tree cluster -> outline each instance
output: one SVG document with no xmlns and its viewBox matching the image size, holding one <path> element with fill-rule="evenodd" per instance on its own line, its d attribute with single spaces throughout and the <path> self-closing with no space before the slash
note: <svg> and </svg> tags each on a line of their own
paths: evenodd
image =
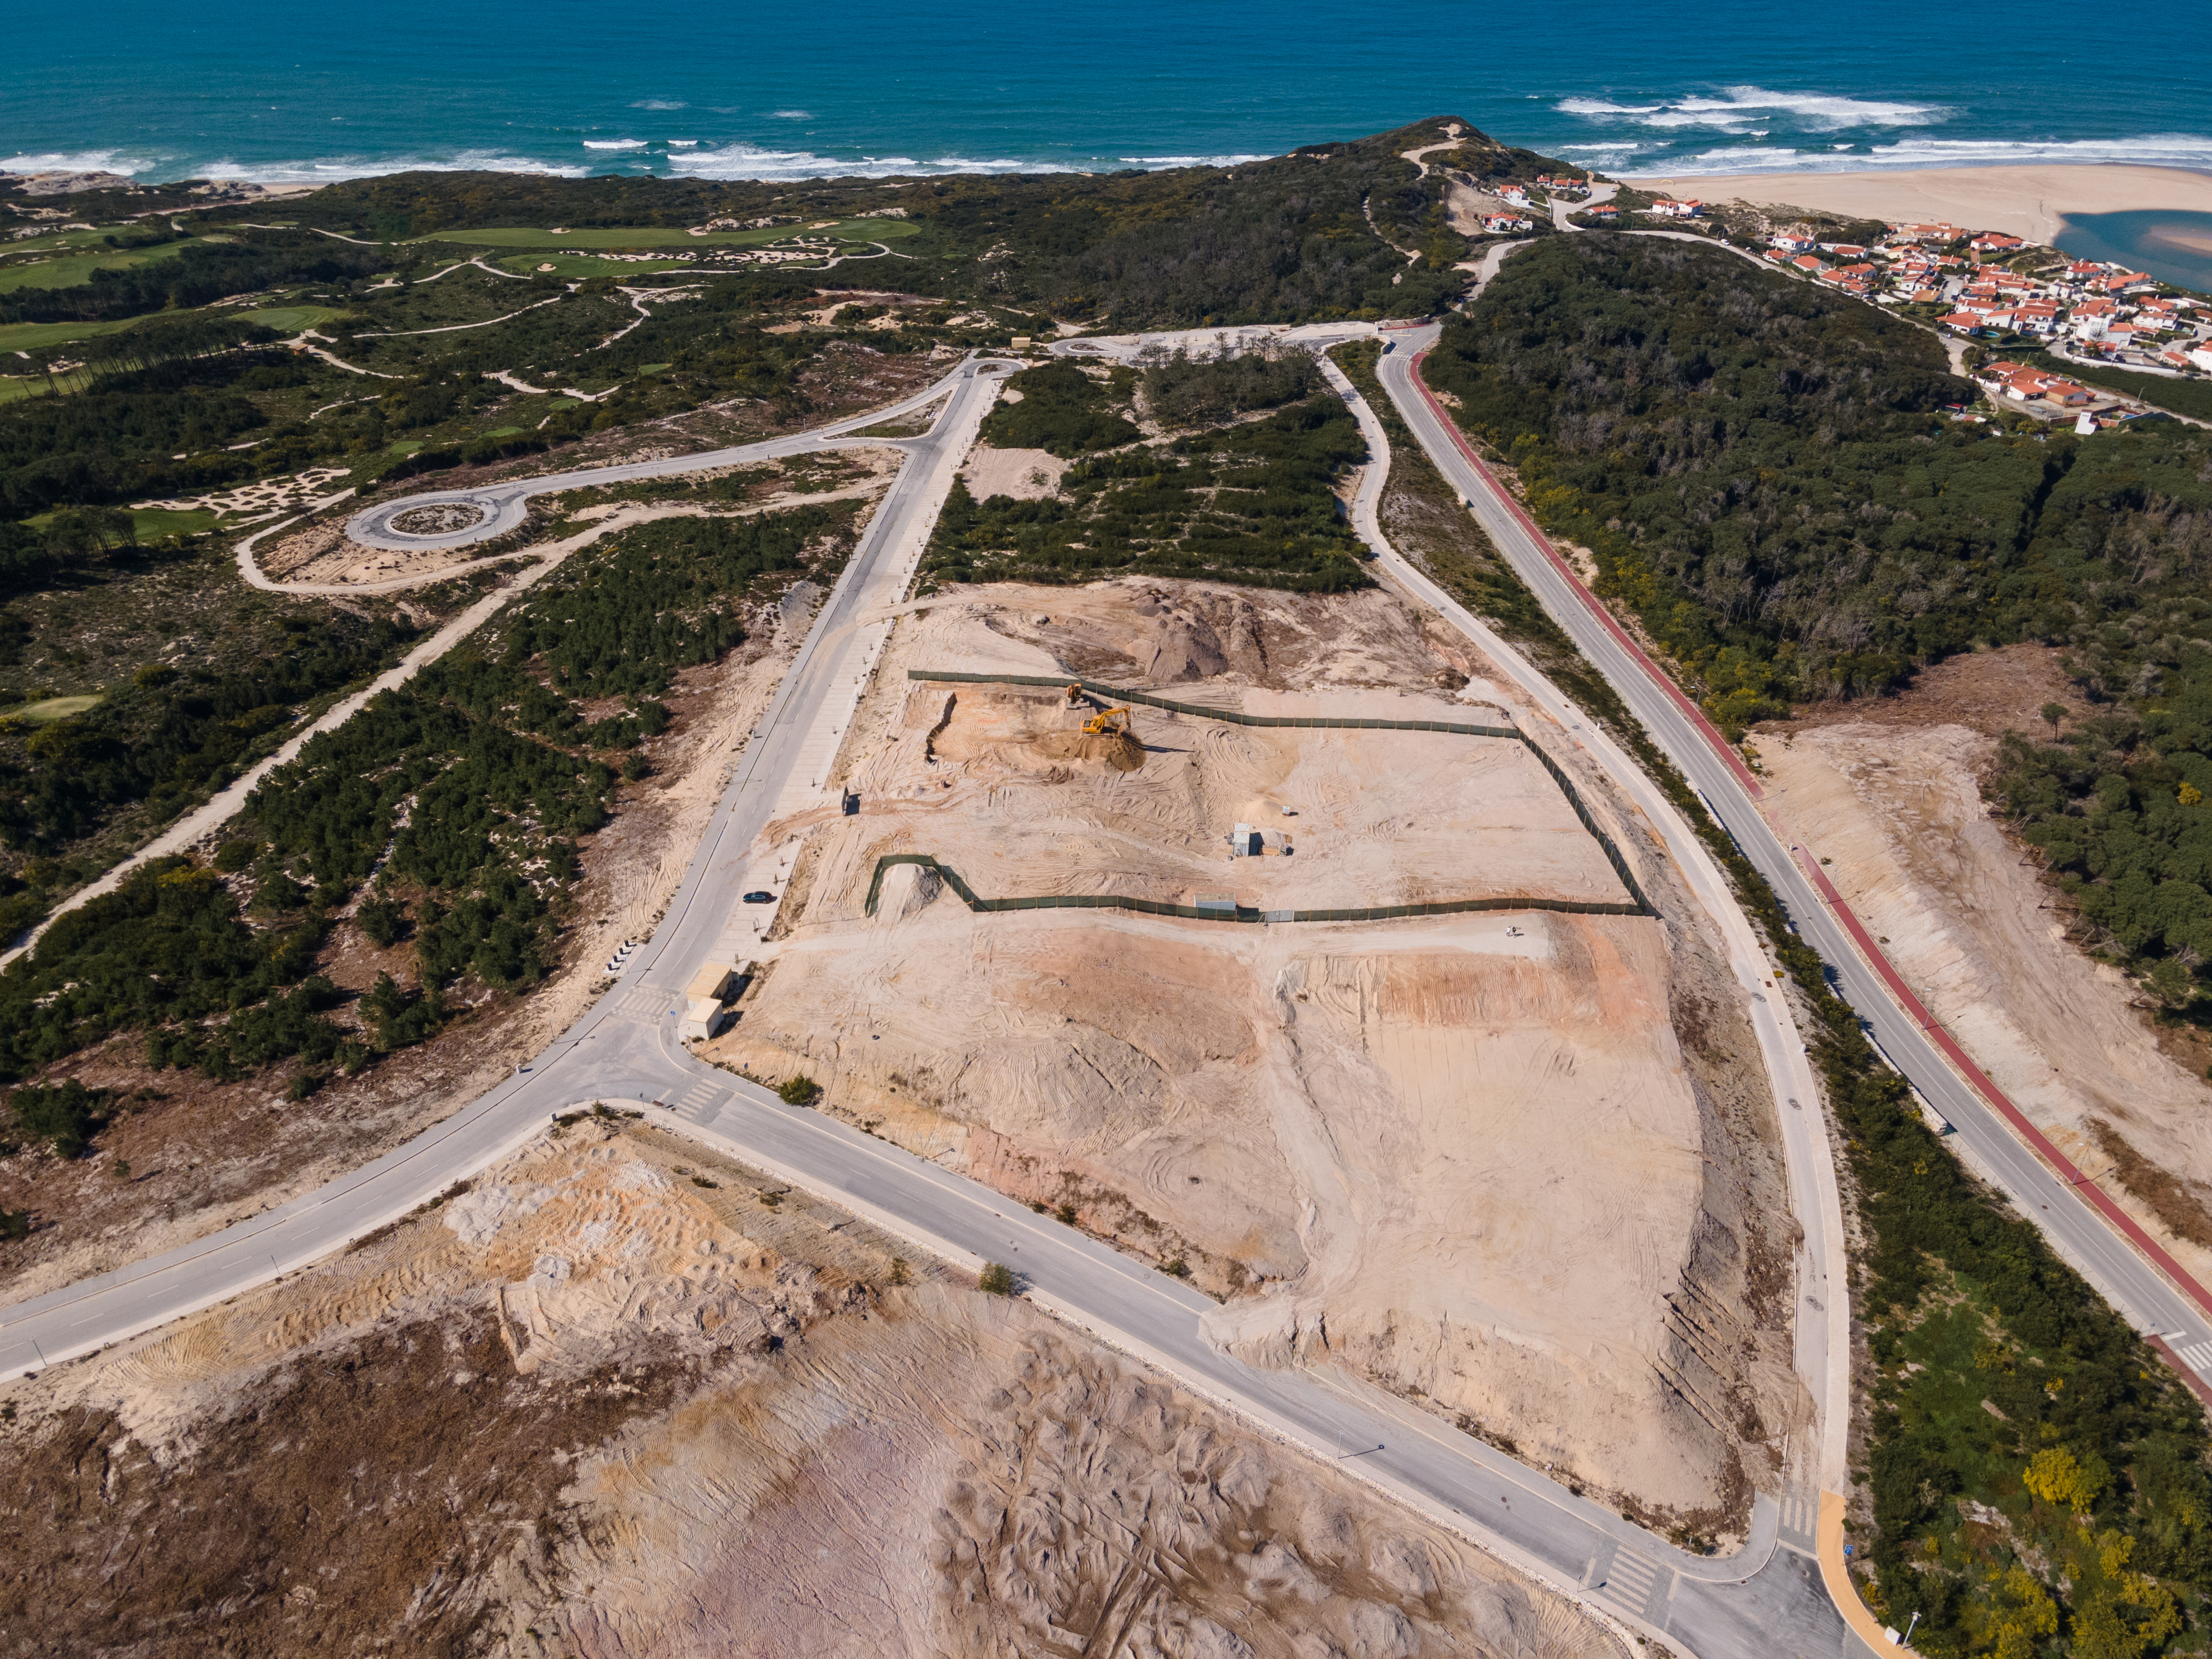
<svg viewBox="0 0 2212 1659">
<path fill-rule="evenodd" d="M 1343 520 L 1334 482 L 1367 454 L 1355 421 L 1340 399 L 1325 396 L 1309 398 L 1267 418 L 1094 456 L 1066 470 L 1055 496 L 1023 501 L 1000 495 L 979 503 L 957 479 L 922 562 L 925 576 L 938 580 L 1090 581 L 1116 574 L 1139 574 L 1332 592 L 1367 584 L 1359 543 Z"/>
</svg>

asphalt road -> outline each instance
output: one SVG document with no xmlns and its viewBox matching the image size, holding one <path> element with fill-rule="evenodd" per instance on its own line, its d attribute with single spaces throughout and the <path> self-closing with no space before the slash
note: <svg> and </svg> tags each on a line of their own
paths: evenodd
<svg viewBox="0 0 2212 1659">
<path fill-rule="evenodd" d="M 805 432 L 720 450 L 508 480 L 470 489 L 422 493 L 368 507 L 348 521 L 347 536 L 363 545 L 394 551 L 422 551 L 477 544 L 505 533 L 523 523 L 529 498 L 538 495 L 747 464 L 836 447 L 823 441 L 895 419 L 944 396 L 949 385 L 973 372 L 972 362 L 902 402 Z M 437 534 L 414 535 L 392 528 L 392 520 L 404 511 L 436 506 L 476 510 L 482 516 L 461 528 Z"/>
<path fill-rule="evenodd" d="M 681 988 L 698 963 L 738 953 L 753 919 L 734 897 L 756 878 L 759 834 L 773 819 L 823 795 L 814 761 L 833 748 L 874 664 L 885 595 L 896 596 L 994 388 L 969 368 L 929 437 L 908 442 L 910 457 L 743 756 L 665 921 L 600 1002 L 512 1079 L 376 1163 L 205 1240 L 0 1312 L 0 1379 L 91 1352 L 309 1264 L 410 1211 L 541 1132 L 551 1115 L 595 1101 L 643 1103 L 659 1121 L 840 1202 L 931 1251 L 1013 1265 L 1037 1301 L 1117 1346 L 1484 1541 L 1504 1559 L 1632 1626 L 1707 1659 L 1828 1659 L 1848 1638 L 1805 1548 L 1813 1526 L 1801 1499 L 1757 1506 L 1750 1546 L 1724 1560 L 1682 1553 L 1442 1423 L 1338 1380 L 1250 1368 L 1212 1347 L 1200 1323 L 1212 1304 L 1196 1293 L 974 1182 L 696 1060 L 680 1044 Z M 542 488 L 573 488 L 574 476 L 535 482 Z"/>
<path fill-rule="evenodd" d="M 1794 925 L 1829 964 L 1838 991 L 1862 1017 L 1881 1051 L 1949 1126 L 1971 1164 L 2005 1191 L 2072 1264 L 2141 1330 L 2159 1334 L 2212 1378 L 2211 1321 L 2111 1228 L 2076 1189 L 2043 1164 L 1945 1058 L 1891 995 L 1755 805 L 1739 762 L 1672 687 L 1662 681 L 1601 618 L 1583 588 L 1560 567 L 1502 487 L 1467 454 L 1455 428 L 1428 399 L 1413 374 L 1415 360 L 1438 336 L 1431 329 L 1404 335 L 1380 366 L 1382 385 L 1418 438 L 1522 580 L 1620 694 L 1780 897 Z"/>
</svg>

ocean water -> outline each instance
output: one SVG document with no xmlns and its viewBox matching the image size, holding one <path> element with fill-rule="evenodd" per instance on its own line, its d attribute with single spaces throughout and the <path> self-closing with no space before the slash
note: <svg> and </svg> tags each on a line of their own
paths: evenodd
<svg viewBox="0 0 2212 1659">
<path fill-rule="evenodd" d="M 2148 274 L 2201 293 L 2212 294 L 2212 212 L 2136 210 L 2106 214 L 2068 216 L 2057 246 L 2078 258 L 2124 263 Z"/>
<path fill-rule="evenodd" d="M 241 0 L 216 8 L 121 0 L 97 15 L 47 5 L 15 13 L 0 82 L 0 167 L 102 167 L 154 180 L 210 174 L 270 182 L 321 180 L 425 166 L 776 179 L 830 174 L 1146 167 L 1255 155 L 1455 113 L 1501 138 L 1619 174 L 2122 160 L 2212 170 L 2212 32 L 2187 4 L 2139 19 L 2157 41 L 2116 43 L 2075 8 L 1984 0 L 1825 7 L 1634 0 L 1517 7 L 1391 0 L 1358 6 L 1151 0 L 1066 9 L 974 0 L 932 7 L 860 0 L 823 9 L 665 1 L 639 7 L 552 0 L 324 7 Z"/>
</svg>

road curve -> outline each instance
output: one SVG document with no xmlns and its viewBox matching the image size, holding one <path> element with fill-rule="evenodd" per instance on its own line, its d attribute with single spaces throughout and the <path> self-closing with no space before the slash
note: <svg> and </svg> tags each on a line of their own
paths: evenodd
<svg viewBox="0 0 2212 1659">
<path fill-rule="evenodd" d="M 709 452 L 512 479 L 465 489 L 425 492 L 374 505 L 354 515 L 346 526 L 349 538 L 361 544 L 392 551 L 420 552 L 472 544 L 500 536 L 522 524 L 529 498 L 549 493 L 745 464 L 840 446 L 830 441 L 916 410 L 943 397 L 954 384 L 999 362 L 970 357 L 942 380 L 896 403 L 799 434 Z M 439 533 L 413 534 L 392 527 L 398 514 L 433 507 L 451 507 L 459 514 L 475 512 L 475 521 Z"/>
<path fill-rule="evenodd" d="M 1628 640 L 1474 452 L 1419 379 L 1418 355 L 1384 359 L 1382 383 L 1418 438 L 1546 609 L 1599 668 L 1778 896 L 1793 925 L 1830 967 L 1836 989 L 1863 1018 L 1880 1050 L 1955 1133 L 1954 1143 L 1973 1169 L 2002 1189 L 2052 1244 L 2204 1397 L 2212 1385 L 2212 1297 L 2178 1267 L 2118 1206 L 2057 1153 L 1993 1086 L 1986 1094 L 1968 1080 L 1978 1069 L 1905 990 L 1900 977 L 1819 877 L 1817 863 L 1802 847 L 1788 845 L 1759 811 L 1739 755 L 1713 734 L 1667 677 Z M 1412 341 L 1416 354 L 1435 336 Z"/>
<path fill-rule="evenodd" d="M 874 519 L 744 754 L 664 921 L 605 997 L 512 1079 L 376 1163 L 208 1238 L 0 1312 L 0 1379 L 92 1352 L 305 1266 L 405 1213 L 533 1137 L 552 1114 L 599 1099 L 644 1102 L 660 1121 L 864 1213 L 953 1260 L 998 1259 L 1016 1265 L 1041 1303 L 1323 1457 L 1334 1447 L 1352 1470 L 1565 1593 L 1706 1659 L 1837 1655 L 1844 1638 L 1811 1559 L 1796 1542 L 1809 1522 L 1762 1499 L 1747 1550 L 1718 1560 L 1684 1553 L 1446 1425 L 1334 1378 L 1251 1368 L 1212 1347 L 1200 1322 L 1212 1305 L 1184 1287 L 982 1187 L 693 1059 L 677 1038 L 682 988 L 697 965 L 745 943 L 740 906 L 763 829 L 797 803 L 822 799 L 823 767 L 871 672 L 890 619 L 883 612 L 902 592 L 958 463 L 997 390 L 994 380 L 964 376 L 929 437 L 908 442 L 908 464 Z"/>
<path fill-rule="evenodd" d="M 509 560 L 534 557 L 541 562 L 469 608 L 361 690 L 344 698 L 206 801 L 91 882 L 58 903 L 45 918 L 0 952 L 0 969 L 32 947 L 58 917 L 117 889 L 131 872 L 150 860 L 182 852 L 241 811 L 247 795 L 268 772 L 291 761 L 313 738 L 343 724 L 375 696 L 404 683 L 453 647 L 520 592 L 553 572 L 570 552 L 652 514 L 647 511 L 616 514 L 574 538 L 384 581 L 364 583 L 279 582 L 260 569 L 253 552 L 258 544 L 299 522 L 303 514 L 267 526 L 237 543 L 234 556 L 242 579 L 258 590 L 291 597 L 362 595 L 400 591 L 447 580 Z M 845 447 L 911 447 L 914 439 L 848 441 L 836 434 L 910 412 L 947 392 L 985 365 L 969 359 L 927 390 L 893 404 L 787 439 L 654 463 L 665 476 L 744 460 Z M 596 468 L 527 482 L 544 489 L 576 488 Z M 396 508 L 426 499 L 416 496 L 389 505 Z M 988 366 L 1000 371 L 1010 365 L 995 361 Z"/>
<path fill-rule="evenodd" d="M 835 650 L 842 612 L 885 588 L 902 586 L 957 468 L 999 386 L 966 365 L 956 377 L 947 410 L 927 436 L 906 442 L 908 460 L 875 514 L 738 764 L 663 925 L 609 993 L 514 1077 L 386 1156 L 295 1200 L 191 1243 L 66 1288 L 0 1310 L 0 1380 L 96 1349 L 218 1301 L 313 1260 L 393 1219 L 541 1131 L 551 1113 L 599 1097 L 662 1097 L 688 1079 L 630 1038 L 647 1034 L 661 994 L 655 969 L 679 982 L 718 941 L 720 925 L 734 909 L 744 854 L 805 758 L 805 739 L 852 695 L 849 654 Z M 670 967 L 672 945 L 687 955 Z"/>
</svg>

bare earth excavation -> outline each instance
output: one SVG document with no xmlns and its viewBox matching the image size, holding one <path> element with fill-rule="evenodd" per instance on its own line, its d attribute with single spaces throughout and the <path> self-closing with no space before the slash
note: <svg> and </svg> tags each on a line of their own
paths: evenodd
<svg viewBox="0 0 2212 1659">
<path fill-rule="evenodd" d="M 1555 743 L 1488 663 L 1386 595 L 1308 596 L 1134 579 L 1076 589 L 989 586 L 907 608 L 842 751 L 845 800 L 769 829 L 792 862 L 781 915 L 733 1025 L 703 1052 L 768 1081 L 810 1077 L 841 1115 L 1189 1278 L 1220 1299 L 1215 1339 L 1261 1364 L 1338 1364 L 1554 1472 L 1702 1535 L 1741 1534 L 1753 1487 L 1772 1485 L 1785 1437 L 1811 1411 L 1790 1367 L 1789 1243 L 1772 1103 L 1714 942 L 1638 817 L 1571 746 L 1553 756 L 1658 914 L 1571 915 L 1567 904 L 1628 906 L 1630 894 L 1562 787 L 1520 740 L 1431 732 L 1261 727 L 1135 706 L 1127 736 L 1085 735 L 1105 698 L 1056 689 L 930 680 L 930 673 L 1080 678 L 1243 715 L 1519 726 Z M 1165 907 L 1237 906 L 1253 925 L 1089 907 L 974 913 L 931 867 L 884 860 L 927 853 L 981 898 L 1137 899 Z M 1514 908 L 1419 919 L 1259 925 L 1263 915 L 1498 899 Z"/>
</svg>

